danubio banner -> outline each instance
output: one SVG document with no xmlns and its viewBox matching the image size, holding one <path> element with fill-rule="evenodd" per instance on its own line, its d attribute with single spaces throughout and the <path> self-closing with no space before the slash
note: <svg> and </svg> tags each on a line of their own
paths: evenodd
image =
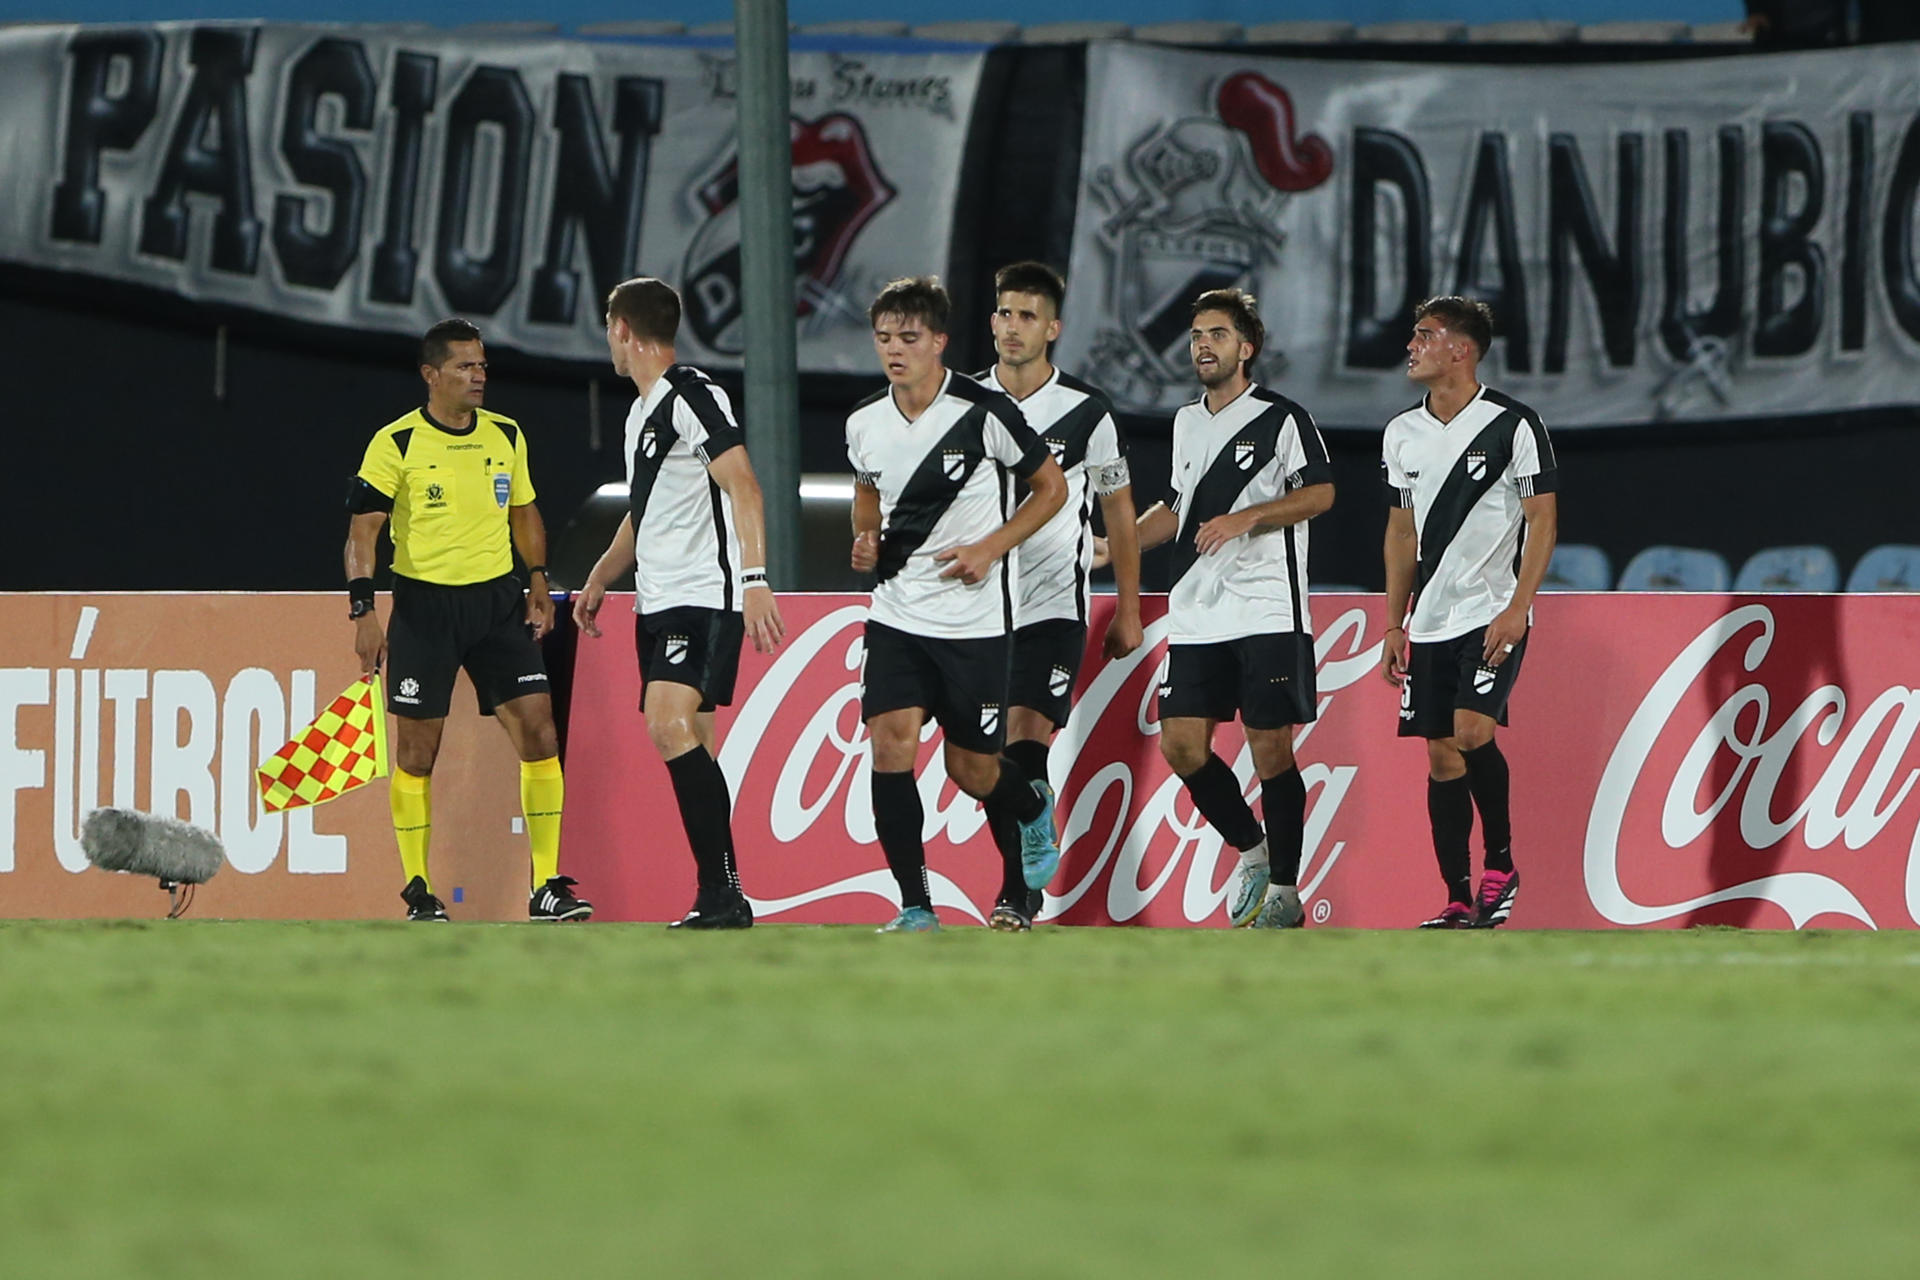
<svg viewBox="0 0 1920 1280">
<path fill-rule="evenodd" d="M 1731 923 L 1765 927 L 1913 927 L 1920 918 L 1920 690 L 1907 685 L 1920 635 L 1920 597 L 1594 595 L 1544 597 L 1503 742 L 1512 770 L 1516 860 L 1523 879 L 1515 927 L 1587 928 Z M 882 922 L 898 900 L 873 830 L 865 736 L 858 715 L 863 602 L 855 597 L 785 597 L 790 639 L 773 659 L 747 654 L 735 708 L 723 713 L 720 761 L 733 786 L 736 842 L 743 881 L 762 920 Z M 1149 599 L 1149 645 L 1120 663 L 1099 660 L 1097 636 L 1112 598 L 1097 601 L 1095 632 L 1072 720 L 1052 753 L 1066 853 L 1043 918 L 1068 924 L 1221 925 L 1235 857 L 1203 823 L 1158 755 L 1155 695 L 1164 656 L 1162 602 Z M 1427 835 L 1424 744 L 1395 737 L 1400 695 L 1377 675 L 1384 622 L 1380 597 L 1314 597 L 1321 718 L 1296 743 L 1309 795 L 1302 886 L 1311 926 L 1406 927 L 1432 914 L 1444 898 Z M 694 876 L 667 779 L 638 717 L 630 628 L 612 628 L 602 641 L 581 640 L 570 735 L 564 857 L 605 919 L 671 919 L 691 904 Z M 981 923 L 1000 879 L 981 811 L 943 776 L 937 734 L 924 744 L 918 769 L 934 901 L 949 924 Z M 1250 759 L 1234 726 L 1216 744 L 1256 796 Z"/>
<path fill-rule="evenodd" d="M 0 134 L 10 198 L 0 206 L 0 260 L 138 284 L 311 323 L 410 334 L 451 313 L 479 319 L 492 339 L 538 355 L 604 359 L 601 300 L 617 280 L 641 272 L 674 280 L 687 298 L 682 354 L 705 365 L 738 365 L 743 357 L 732 49 L 550 39 L 506 40 L 387 28 L 224 23 L 0 30 L 0 79 L 9 99 Z M 871 359 L 864 308 L 881 283 L 898 274 L 941 270 L 946 262 L 963 144 L 983 61 L 979 53 L 795 52 L 791 72 L 800 366 L 812 372 L 866 367 Z"/>
<path fill-rule="evenodd" d="M 1463 291 L 1491 302 L 1498 320 L 1491 379 L 1561 427 L 1791 414 L 1913 402 L 1920 373 L 1920 276 L 1914 224 L 1920 205 L 1920 91 L 1912 48 L 1894 45 L 1797 55 L 1530 67 L 1289 60 L 1100 44 L 1092 47 L 1072 263 L 1073 298 L 1059 359 L 1137 412 L 1166 412 L 1194 394 L 1186 352 L 1190 301 L 1204 289 L 1241 284 L 1260 296 L 1269 338 L 1262 372 L 1329 424 L 1379 424 L 1413 397 L 1403 375 L 1412 304 L 1429 295 Z"/>
</svg>

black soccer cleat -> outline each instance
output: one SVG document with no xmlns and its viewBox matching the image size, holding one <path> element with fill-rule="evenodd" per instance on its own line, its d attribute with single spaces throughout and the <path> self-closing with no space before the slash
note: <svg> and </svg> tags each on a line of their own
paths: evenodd
<svg viewBox="0 0 1920 1280">
<path fill-rule="evenodd" d="M 400 896 L 408 907 L 406 919 L 411 922 L 449 922 L 450 918 L 442 901 L 430 892 L 424 878 L 416 876 L 408 881 Z"/>
<path fill-rule="evenodd" d="M 987 920 L 987 928 L 1001 932 L 1022 932 L 1031 931 L 1033 916 L 1028 909 L 1028 893 L 1024 890 L 1017 901 L 1002 897 L 993 907 Z"/>
<path fill-rule="evenodd" d="M 681 920 L 668 923 L 668 928 L 702 931 L 744 929 L 752 927 L 754 918 L 750 903 L 744 895 L 737 892 L 725 895 L 703 893 L 697 895 L 693 908 Z"/>
<path fill-rule="evenodd" d="M 583 922 L 591 917 L 593 910 L 591 903 L 575 895 L 571 889 L 578 882 L 567 875 L 553 876 L 531 894 L 529 905 L 529 920 L 537 922 Z"/>
</svg>

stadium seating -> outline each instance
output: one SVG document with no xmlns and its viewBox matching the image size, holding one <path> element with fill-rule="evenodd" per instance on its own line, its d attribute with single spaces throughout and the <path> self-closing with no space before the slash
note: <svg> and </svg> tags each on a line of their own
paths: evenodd
<svg viewBox="0 0 1920 1280">
<path fill-rule="evenodd" d="M 1137 40 L 1169 44 L 1204 45 L 1219 45 L 1236 43 L 1242 39 L 1243 29 L 1240 24 L 1226 21 L 1181 21 L 1150 24 L 1134 27 L 1132 35 Z"/>
<path fill-rule="evenodd" d="M 1360 41 L 1407 44 L 1460 42 L 1466 39 L 1467 25 L 1460 22 L 1411 20 L 1368 24 L 1357 29 L 1356 36 Z"/>
<path fill-rule="evenodd" d="M 1247 27 L 1244 33 L 1245 42 L 1252 43 L 1300 44 L 1349 42 L 1354 41 L 1356 29 L 1353 23 L 1337 21 L 1290 20 L 1268 22 Z"/>
<path fill-rule="evenodd" d="M 1730 567 L 1724 556 L 1710 550 L 1668 546 L 1654 546 L 1642 550 L 1626 564 L 1616 588 L 1623 591 L 1725 591 L 1732 581 Z"/>
<path fill-rule="evenodd" d="M 1604 591 L 1609 589 L 1613 579 L 1611 562 L 1605 551 L 1597 546 L 1582 544 L 1559 544 L 1554 550 L 1542 588 L 1546 591 Z"/>
<path fill-rule="evenodd" d="M 1469 26 L 1466 39 L 1474 43 L 1547 44 L 1570 43 L 1577 39 L 1578 25 L 1571 22 L 1543 20 L 1514 20 L 1492 22 Z"/>
<path fill-rule="evenodd" d="M 1831 592 L 1840 589 L 1840 573 L 1838 563 L 1831 550 L 1823 546 L 1806 545 L 1769 548 L 1759 551 L 1746 561 L 1733 582 L 1734 590 L 1744 592 Z"/>
<path fill-rule="evenodd" d="M 1611 44 L 1653 44 L 1686 42 L 1691 34 L 1688 23 L 1673 21 L 1617 21 L 1581 25 L 1577 38 L 1584 43 Z"/>
<path fill-rule="evenodd" d="M 1920 591 L 1920 546 L 1908 544 L 1885 544 L 1870 549 L 1857 562 L 1846 583 L 1846 591 L 1853 592 L 1911 593 Z"/>
</svg>

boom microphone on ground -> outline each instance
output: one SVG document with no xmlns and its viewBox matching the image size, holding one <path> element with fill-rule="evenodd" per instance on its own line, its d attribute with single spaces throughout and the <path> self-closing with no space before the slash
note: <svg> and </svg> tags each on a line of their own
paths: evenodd
<svg viewBox="0 0 1920 1280">
<path fill-rule="evenodd" d="M 170 896 L 169 919 L 181 916 L 192 902 L 193 887 L 210 879 L 224 864 L 224 849 L 216 835 L 175 818 L 124 809 L 99 808 L 88 814 L 82 826 L 81 845 L 90 863 L 104 870 L 155 877 Z"/>
</svg>

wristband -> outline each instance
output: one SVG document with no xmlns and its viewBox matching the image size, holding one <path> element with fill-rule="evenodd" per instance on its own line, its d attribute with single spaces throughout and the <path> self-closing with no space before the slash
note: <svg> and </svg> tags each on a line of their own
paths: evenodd
<svg viewBox="0 0 1920 1280">
<path fill-rule="evenodd" d="M 744 569 L 740 575 L 740 582 L 742 589 L 754 587 L 769 587 L 768 577 L 764 568 Z"/>
<path fill-rule="evenodd" d="M 355 619 L 373 612 L 375 605 L 375 595 L 373 579 L 369 577 L 362 577 L 349 580 L 348 589 L 350 604 L 349 619 Z"/>
<path fill-rule="evenodd" d="M 543 564 L 528 567 L 528 576 L 538 573 L 544 576 L 548 576 L 547 566 Z"/>
</svg>

